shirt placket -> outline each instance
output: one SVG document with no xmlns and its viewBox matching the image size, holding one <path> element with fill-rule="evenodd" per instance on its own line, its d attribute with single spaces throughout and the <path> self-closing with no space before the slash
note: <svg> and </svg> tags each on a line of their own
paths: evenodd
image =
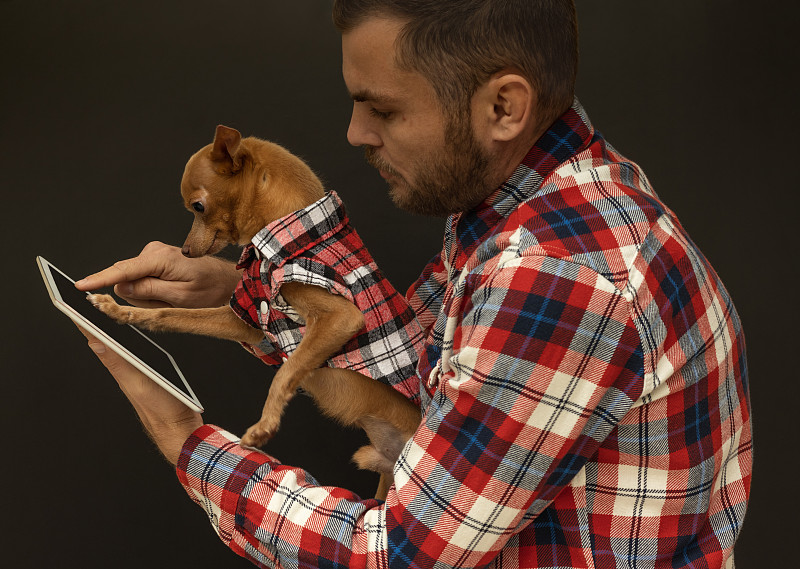
<svg viewBox="0 0 800 569">
<path fill-rule="evenodd" d="M 444 262 L 448 277 L 439 314 L 435 325 L 436 337 L 441 338 L 440 357 L 432 366 L 426 382 L 428 394 L 431 397 L 438 387 L 441 376 L 449 371 L 448 361 L 452 350 L 453 333 L 457 324 L 458 314 L 454 313 L 456 290 L 460 272 L 458 261 L 460 249 L 456 230 L 461 214 L 451 216 L 445 243 L 445 249 Z"/>
</svg>

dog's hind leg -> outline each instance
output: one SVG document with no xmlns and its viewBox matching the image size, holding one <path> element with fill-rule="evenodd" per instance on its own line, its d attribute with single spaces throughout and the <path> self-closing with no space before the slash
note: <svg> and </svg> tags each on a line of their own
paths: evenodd
<svg viewBox="0 0 800 569">
<path fill-rule="evenodd" d="M 421 422 L 420 409 L 394 389 L 387 385 L 351 370 L 330 368 L 320 368 L 307 376 L 301 385 L 313 398 L 323 413 L 344 425 L 360 427 L 366 432 L 371 444 L 361 448 L 353 455 L 353 460 L 360 468 L 381 473 L 381 480 L 375 498 L 385 499 L 386 493 L 393 482 L 393 468 L 405 444 L 413 435 Z"/>
</svg>

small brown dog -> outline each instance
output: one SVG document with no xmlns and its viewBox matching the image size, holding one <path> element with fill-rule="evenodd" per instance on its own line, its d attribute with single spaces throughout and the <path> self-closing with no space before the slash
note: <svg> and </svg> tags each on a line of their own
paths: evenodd
<svg viewBox="0 0 800 569">
<path fill-rule="evenodd" d="M 261 446 L 277 431 L 284 408 L 299 387 L 311 395 L 322 412 L 345 425 L 364 428 L 371 443 L 357 451 L 353 458 L 359 467 L 381 473 L 381 479 L 376 497 L 384 498 L 392 481 L 392 468 L 405 443 L 413 434 L 420 422 L 420 410 L 392 387 L 351 370 L 322 366 L 364 327 L 364 314 L 348 300 L 321 287 L 298 282 L 288 282 L 279 289 L 283 299 L 296 310 L 305 323 L 305 332 L 299 344 L 275 375 L 260 420 L 241 438 L 244 446 Z M 310 205 L 326 195 L 321 182 L 304 162 L 278 145 L 252 137 L 243 139 L 237 130 L 219 125 L 213 143 L 194 154 L 187 163 L 181 184 L 181 191 L 185 205 L 196 216 L 182 251 L 188 258 L 218 253 L 228 244 L 247 245 L 256 234 L 272 222 Z M 92 304 L 121 324 L 130 324 L 151 330 L 199 334 L 256 345 L 264 340 L 264 333 L 243 321 L 229 306 L 199 309 L 165 308 L 150 309 L 119 305 L 108 295 L 89 295 Z"/>
</svg>

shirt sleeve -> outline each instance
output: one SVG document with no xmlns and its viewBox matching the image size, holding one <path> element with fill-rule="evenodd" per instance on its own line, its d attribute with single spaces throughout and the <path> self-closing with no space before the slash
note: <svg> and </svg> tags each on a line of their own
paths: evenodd
<svg viewBox="0 0 800 569">
<path fill-rule="evenodd" d="M 319 486 L 312 476 L 302 469 L 285 466 L 267 454 L 240 446 L 238 438 L 215 426 L 205 425 L 193 433 L 184 445 L 177 466 L 178 477 L 192 500 L 205 509 L 210 522 L 222 541 L 236 553 L 260 567 L 294 568 L 299 567 L 384 567 L 386 550 L 382 502 L 373 499 L 363 500 L 353 493 L 340 488 Z"/>
<path fill-rule="evenodd" d="M 509 538 L 533 520 L 572 480 L 637 399 L 642 387 L 642 349 L 625 299 L 611 283 L 582 266 L 545 256 L 513 259 L 487 276 L 476 275 L 472 293 L 454 311 L 463 316 L 447 354 L 439 384 L 421 425 L 395 465 L 395 484 L 385 503 L 361 499 L 343 489 L 318 487 L 311 477 L 300 469 L 283 466 L 265 455 L 241 449 L 232 438 L 211 427 L 204 427 L 187 442 L 177 469 L 192 499 L 204 506 L 221 537 L 234 550 L 263 566 L 420 567 L 482 567 L 495 558 Z"/>
</svg>

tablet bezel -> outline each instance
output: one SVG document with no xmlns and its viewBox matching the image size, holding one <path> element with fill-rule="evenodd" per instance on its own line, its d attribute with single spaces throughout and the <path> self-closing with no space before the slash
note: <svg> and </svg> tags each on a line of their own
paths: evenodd
<svg viewBox="0 0 800 569">
<path fill-rule="evenodd" d="M 41 256 L 37 256 L 36 260 L 49 295 L 56 308 L 66 315 L 79 326 L 97 338 L 104 344 L 122 357 L 168 392 L 190 408 L 200 413 L 204 411 L 203 407 L 171 355 L 153 340 L 136 327 L 128 325 L 164 354 L 172 366 L 185 387 L 185 392 L 163 376 L 146 362 L 74 309 L 64 300 L 52 275 L 51 271 L 55 271 L 74 284 L 74 280 L 54 265 Z"/>
</svg>

